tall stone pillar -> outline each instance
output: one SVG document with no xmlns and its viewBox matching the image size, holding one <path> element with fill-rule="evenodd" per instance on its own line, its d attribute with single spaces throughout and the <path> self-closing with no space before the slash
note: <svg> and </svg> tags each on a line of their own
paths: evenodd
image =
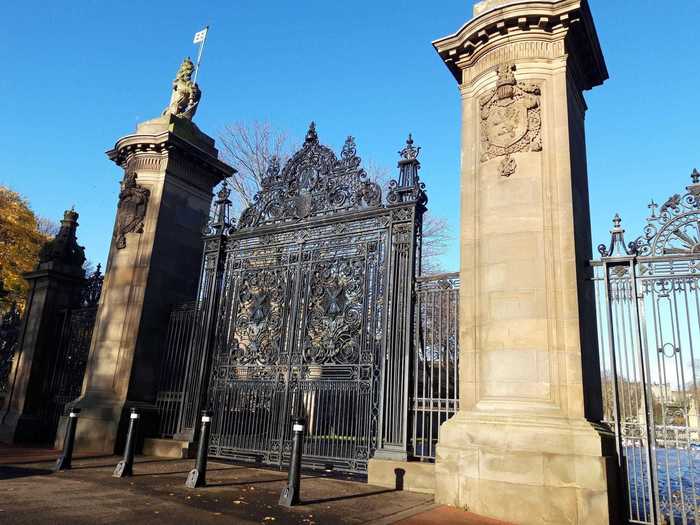
<svg viewBox="0 0 700 525">
<path fill-rule="evenodd" d="M 85 281 L 82 266 L 85 260 L 83 247 L 78 245 L 76 235 L 78 213 L 69 209 L 64 214 L 59 233 L 42 247 L 36 269 L 23 275 L 30 287 L 19 337 L 19 345 L 8 380 L 8 392 L 5 405 L 0 413 L 0 441 L 46 443 L 53 439 L 53 429 L 46 426 L 44 407 L 47 403 L 46 388 L 56 360 L 56 341 L 60 327 L 59 312 L 64 309 L 73 308 L 80 303 L 81 291 Z"/>
<path fill-rule="evenodd" d="M 82 409 L 75 445 L 81 449 L 110 453 L 114 451 L 119 427 L 132 406 L 150 407 L 155 400 L 160 359 L 166 338 L 169 314 L 173 305 L 195 297 L 202 254 L 202 229 L 208 219 L 213 187 L 235 171 L 220 160 L 212 138 L 201 132 L 191 120 L 199 102 L 200 90 L 191 80 L 192 63 L 186 58 L 174 82 L 171 103 L 162 116 L 138 125 L 135 133 L 121 138 L 107 154 L 124 172 L 115 224 L 82 393 L 74 405 Z"/>
<path fill-rule="evenodd" d="M 461 181 L 460 412 L 441 427 L 436 462 L 436 501 L 467 508 L 476 513 L 516 523 L 589 524 L 616 522 L 615 460 L 612 434 L 597 422 L 602 420 L 594 303 L 587 261 L 592 257 L 584 125 L 586 106 L 582 92 L 603 83 L 608 75 L 588 5 L 586 0 L 484 1 L 475 5 L 474 18 L 453 35 L 434 41 L 434 46 L 460 86 L 462 104 Z"/>
</svg>

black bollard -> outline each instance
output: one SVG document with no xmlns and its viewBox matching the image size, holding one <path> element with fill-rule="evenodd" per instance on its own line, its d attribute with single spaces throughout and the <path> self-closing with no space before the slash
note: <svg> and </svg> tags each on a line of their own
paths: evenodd
<svg viewBox="0 0 700 525">
<path fill-rule="evenodd" d="M 279 506 L 291 507 L 299 504 L 300 482 L 300 474 L 305 420 L 300 417 L 296 417 L 293 422 L 293 441 L 288 478 L 288 484 L 283 490 L 279 500 Z"/>
<path fill-rule="evenodd" d="M 77 423 L 80 411 L 80 409 L 76 408 L 70 411 L 64 441 L 63 453 L 59 457 L 54 468 L 54 471 L 67 470 L 72 468 L 72 459 Z"/>
<path fill-rule="evenodd" d="M 205 410 L 202 412 L 200 436 L 198 447 L 198 451 L 196 463 L 196 467 L 189 472 L 185 485 L 189 488 L 197 488 L 206 485 L 206 475 L 209 435 L 211 421 L 211 417 L 208 411 Z"/>
<path fill-rule="evenodd" d="M 118 463 L 114 471 L 113 476 L 119 478 L 132 476 L 133 472 L 134 450 L 135 446 L 137 422 L 140 416 L 136 408 L 131 408 L 130 420 L 125 448 L 123 460 Z"/>
</svg>

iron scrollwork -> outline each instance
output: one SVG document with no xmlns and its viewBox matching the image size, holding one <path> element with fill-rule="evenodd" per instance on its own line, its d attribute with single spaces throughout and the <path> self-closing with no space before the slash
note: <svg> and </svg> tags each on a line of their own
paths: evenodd
<svg viewBox="0 0 700 525">
<path fill-rule="evenodd" d="M 354 137 L 348 137 L 343 147 L 340 160 L 328 147 L 320 145 L 314 122 L 312 122 L 307 133 L 302 148 L 294 154 L 281 171 L 278 159 L 274 158 L 270 164 L 266 176 L 261 183 L 261 191 L 254 197 L 254 203 L 243 212 L 239 221 L 239 229 L 251 228 L 262 225 L 305 220 L 312 217 L 326 215 L 345 210 L 372 208 L 379 206 L 381 202 L 381 190 L 376 183 L 368 180 L 366 173 L 360 166 L 361 160 L 357 155 Z"/>
<path fill-rule="evenodd" d="M 364 260 L 323 261 L 314 268 L 311 282 L 303 348 L 303 361 L 310 364 L 334 363 L 339 364 L 356 364 L 360 357 L 360 339 L 364 298 L 362 283 L 365 271 Z"/>
<path fill-rule="evenodd" d="M 239 291 L 235 299 L 237 304 L 234 333 L 232 344 L 232 362 L 240 365 L 254 363 L 266 365 L 279 363 L 281 356 L 281 347 L 283 343 L 283 320 L 282 315 L 286 299 L 285 293 L 287 276 L 283 270 L 245 270 L 239 277 Z"/>
<path fill-rule="evenodd" d="M 616 213 L 613 223 L 611 242 L 609 247 L 603 244 L 599 245 L 598 250 L 603 257 L 609 257 L 613 255 L 662 256 L 668 255 L 691 256 L 700 254 L 700 172 L 695 168 L 691 174 L 691 184 L 687 186 L 684 194 L 675 194 L 671 196 L 660 206 L 652 200 L 649 204 L 650 214 L 647 218 L 643 234 L 627 245 L 624 240 L 624 231 L 621 227 L 621 218 Z"/>
<path fill-rule="evenodd" d="M 82 307 L 93 307 L 98 305 L 101 294 L 104 277 L 101 271 L 101 264 L 97 264 L 95 271 L 91 275 L 87 277 L 85 282 L 81 291 L 81 299 L 80 303 Z"/>
</svg>

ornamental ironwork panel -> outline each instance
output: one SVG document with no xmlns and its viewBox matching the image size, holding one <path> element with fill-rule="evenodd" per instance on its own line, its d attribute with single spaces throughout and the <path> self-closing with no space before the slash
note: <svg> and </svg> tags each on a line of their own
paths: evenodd
<svg viewBox="0 0 700 525">
<path fill-rule="evenodd" d="M 186 394 L 197 400 L 199 391 L 206 391 L 206 404 L 213 414 L 210 445 L 212 456 L 280 464 L 290 453 L 292 416 L 299 413 L 308 419 L 303 459 L 307 466 L 365 473 L 369 458 L 378 450 L 406 456 L 408 452 L 408 368 L 414 336 L 413 292 L 421 225 L 427 199 L 418 177 L 418 151 L 411 138 L 401 153 L 399 180 L 392 182 L 385 205 L 378 185 L 366 179 L 352 136 L 345 143 L 340 158 L 320 143 L 312 122 L 303 145 L 282 169 L 274 159 L 253 205 L 244 211 L 236 227 L 225 221 L 229 190 L 224 188 L 218 197 L 216 216 L 207 232 L 198 300 L 202 314 L 199 359 L 204 376 L 191 375 L 185 385 Z"/>
<path fill-rule="evenodd" d="M 610 245 L 600 245 L 601 261 L 593 261 L 596 292 L 605 420 L 615 428 L 621 470 L 627 479 L 628 509 L 631 522 L 642 523 L 694 524 L 700 522 L 700 285 L 700 174 L 695 169 L 686 192 L 673 195 L 661 207 L 653 201 L 649 204 L 650 214 L 641 235 L 627 245 L 619 215 L 614 217 Z"/>
</svg>

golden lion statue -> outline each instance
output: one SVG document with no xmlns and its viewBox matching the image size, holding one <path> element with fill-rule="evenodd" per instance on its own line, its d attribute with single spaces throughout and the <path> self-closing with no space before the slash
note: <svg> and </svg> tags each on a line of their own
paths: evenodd
<svg viewBox="0 0 700 525">
<path fill-rule="evenodd" d="M 168 107 L 164 110 L 163 115 L 173 115 L 187 119 L 191 121 L 195 113 L 201 96 L 201 92 L 197 84 L 192 81 L 192 74 L 194 70 L 194 65 L 190 58 L 186 57 L 179 68 L 176 77 L 173 82 L 173 90 Z"/>
</svg>

